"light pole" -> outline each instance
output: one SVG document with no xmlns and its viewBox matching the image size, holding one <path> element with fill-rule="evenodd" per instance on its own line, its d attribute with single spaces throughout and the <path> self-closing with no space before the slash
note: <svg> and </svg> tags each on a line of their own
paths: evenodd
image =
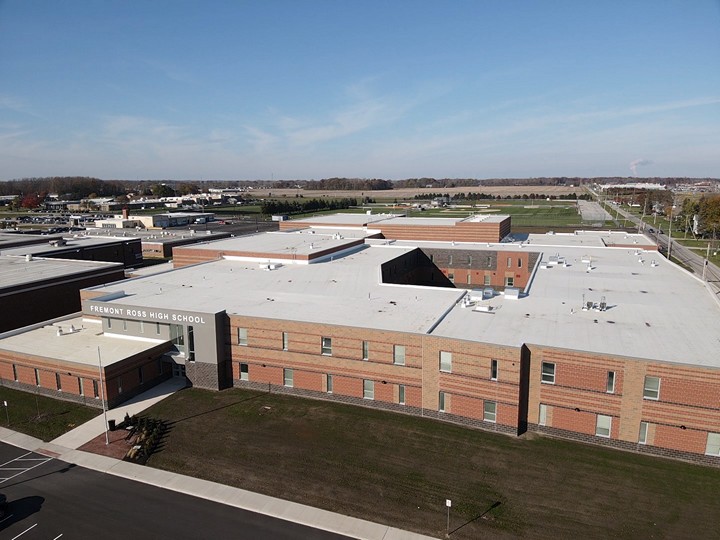
<svg viewBox="0 0 720 540">
<path fill-rule="evenodd" d="M 452 503 L 451 499 L 446 499 L 447 515 L 447 517 L 446 538 L 449 537 L 450 531 L 449 533 L 450 515 L 450 510 Z"/>
<path fill-rule="evenodd" d="M 104 396 L 103 373 L 101 359 L 100 348 L 98 345 L 98 362 L 99 368 L 100 390 L 104 419 L 106 445 L 109 445 L 108 425 L 107 416 L 107 410 Z"/>
</svg>

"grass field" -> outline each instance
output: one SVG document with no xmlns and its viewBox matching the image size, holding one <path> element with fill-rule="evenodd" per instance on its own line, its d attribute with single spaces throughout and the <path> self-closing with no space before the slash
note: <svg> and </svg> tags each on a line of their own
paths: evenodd
<svg viewBox="0 0 720 540">
<path fill-rule="evenodd" d="M 8 428 L 8 414 L 9 416 L 9 428 L 35 437 L 47 442 L 100 414 L 98 409 L 70 402 L 58 400 L 40 395 L 20 391 L 0 386 L 0 425 Z M 7 411 L 2 405 L 3 400 L 8 402 Z"/>
<path fill-rule="evenodd" d="M 464 539 L 487 538 L 707 538 L 718 537 L 720 470 L 538 436 L 510 437 L 420 418 L 328 402 L 234 389 L 218 393 L 187 388 L 154 406 L 147 414 L 170 421 L 172 425 L 161 452 L 152 456 L 149 465 L 211 480 L 438 537 L 445 536 L 446 520 L 445 499 L 452 499 L 450 538 Z"/>
</svg>

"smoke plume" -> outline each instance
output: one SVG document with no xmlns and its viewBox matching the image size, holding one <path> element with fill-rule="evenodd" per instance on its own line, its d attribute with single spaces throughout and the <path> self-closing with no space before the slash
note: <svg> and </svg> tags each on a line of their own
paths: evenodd
<svg viewBox="0 0 720 540">
<path fill-rule="evenodd" d="M 629 166 L 631 171 L 632 171 L 633 176 L 637 176 L 637 167 L 649 165 L 653 163 L 652 161 L 644 159 L 639 159 L 632 161 Z"/>
</svg>

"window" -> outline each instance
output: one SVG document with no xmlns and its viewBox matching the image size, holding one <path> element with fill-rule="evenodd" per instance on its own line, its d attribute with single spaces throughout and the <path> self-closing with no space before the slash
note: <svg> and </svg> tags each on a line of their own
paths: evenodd
<svg viewBox="0 0 720 540">
<path fill-rule="evenodd" d="M 285 352 L 289 350 L 289 336 L 287 332 L 282 332 L 282 348 Z"/>
<path fill-rule="evenodd" d="M 609 438 L 611 433 L 612 420 L 611 416 L 602 415 L 598 414 L 596 422 L 596 434 L 597 436 Z"/>
<path fill-rule="evenodd" d="M 496 423 L 497 403 L 493 401 L 484 401 L 484 411 L 483 420 L 489 422 Z"/>
<path fill-rule="evenodd" d="M 123 319 L 122 321 L 123 325 L 123 330 L 126 331 L 127 331 L 127 320 Z"/>
<path fill-rule="evenodd" d="M 93 387 L 93 394 L 94 398 L 99 398 L 98 383 L 97 379 L 92 381 Z"/>
<path fill-rule="evenodd" d="M 450 282 L 454 283 L 454 273 L 449 272 L 447 275 L 448 278 Z"/>
<path fill-rule="evenodd" d="M 404 405 L 405 403 L 405 385 L 398 385 L 398 403 Z"/>
<path fill-rule="evenodd" d="M 434 262 L 434 256 L 432 253 L 430 256 L 430 261 L 433 262 Z"/>
<path fill-rule="evenodd" d="M 442 392 L 439 392 L 439 397 L 438 408 L 439 412 L 445 412 L 445 392 L 440 391 Z"/>
<path fill-rule="evenodd" d="M 118 395 L 123 393 L 123 382 L 122 377 L 118 377 L 117 382 Z"/>
<path fill-rule="evenodd" d="M 706 448 L 705 454 L 707 455 L 720 456 L 720 433 L 708 433 Z"/>
<path fill-rule="evenodd" d="M 112 320 L 113 319 L 109 318 L 107 320 L 107 325 L 108 329 L 111 329 L 112 327 Z"/>
<path fill-rule="evenodd" d="M 284 385 L 284 386 L 289 387 L 293 387 L 294 379 L 293 381 L 294 377 L 293 369 L 283 369 Z"/>
<path fill-rule="evenodd" d="M 38 369 L 36 367 L 34 371 L 35 373 L 35 381 L 37 386 L 40 386 L 40 374 Z"/>
<path fill-rule="evenodd" d="M 184 329 L 182 325 L 170 325 L 170 340 L 176 347 L 181 353 L 185 354 L 185 338 Z"/>
<path fill-rule="evenodd" d="M 646 376 L 644 382 L 643 397 L 646 399 L 659 400 L 660 377 Z"/>
<path fill-rule="evenodd" d="M 540 426 L 546 426 L 547 424 L 547 405 L 545 404 L 540 404 L 539 407 L 539 420 L 538 422 Z"/>
<path fill-rule="evenodd" d="M 333 376 L 327 373 L 326 378 L 326 387 L 327 393 L 333 393 Z"/>
<path fill-rule="evenodd" d="M 138 367 L 138 379 L 140 384 L 143 384 L 144 381 L 143 372 L 142 366 Z"/>
<path fill-rule="evenodd" d="M 156 322 L 156 334 L 159 335 L 161 334 L 161 324 L 158 322 Z"/>
<path fill-rule="evenodd" d="M 17 382 L 18 381 L 17 368 L 15 364 L 14 363 L 12 367 L 13 371 L 13 380 Z"/>
<path fill-rule="evenodd" d="M 56 387 L 58 391 L 62 391 L 62 387 L 60 374 L 58 373 L 55 374 L 56 382 Z"/>
<path fill-rule="evenodd" d="M 362 344 L 362 359 L 364 360 L 368 360 L 369 358 L 369 342 L 367 341 L 363 341 Z"/>
<path fill-rule="evenodd" d="M 498 360 L 494 359 L 491 360 L 491 365 L 490 376 L 491 380 L 497 380 L 498 378 Z"/>
<path fill-rule="evenodd" d="M 142 321 L 139 321 L 139 330 L 142 335 L 144 332 L 144 321 L 140 320 Z"/>
<path fill-rule="evenodd" d="M 189 361 L 195 361 L 195 350 L 194 331 L 194 327 L 189 325 L 187 330 L 188 334 L 188 357 Z"/>
<path fill-rule="evenodd" d="M 486 265 L 488 268 L 492 268 L 492 257 L 488 256 L 487 258 L 486 256 Z"/>
<path fill-rule="evenodd" d="M 249 365 L 246 363 L 241 363 L 240 366 L 240 380 L 247 381 L 249 380 Z"/>
<path fill-rule="evenodd" d="M 511 268 L 512 266 L 512 259 L 511 257 L 507 257 L 507 268 Z"/>
<path fill-rule="evenodd" d="M 468 266 L 471 266 L 472 264 L 472 257 L 470 254 L 468 257 Z"/>
<path fill-rule="evenodd" d="M 470 272 L 469 271 L 466 277 L 466 282 L 468 285 L 472 284 L 472 277 Z"/>
<path fill-rule="evenodd" d="M 646 444 L 647 442 L 648 424 L 649 426 L 648 422 L 640 422 L 639 436 L 638 440 L 639 444 Z"/>
<path fill-rule="evenodd" d="M 332 355 L 332 339 L 328 337 L 322 337 L 321 340 L 321 353 L 324 355 Z"/>
<path fill-rule="evenodd" d="M 238 328 L 237 331 L 237 341 L 238 345 L 245 346 L 247 346 L 248 342 L 248 333 L 247 328 Z"/>
<path fill-rule="evenodd" d="M 616 375 L 614 371 L 610 371 L 607 373 L 607 377 L 606 392 L 609 393 L 614 393 L 615 391 L 615 375 Z"/>
<path fill-rule="evenodd" d="M 514 277 L 505 277 L 505 286 L 508 287 L 513 287 L 514 285 Z"/>
<path fill-rule="evenodd" d="M 78 378 L 78 392 L 80 396 L 84 396 L 84 392 L 83 379 L 79 377 Z"/>
<path fill-rule="evenodd" d="M 452 353 L 445 351 L 440 351 L 440 371 L 447 372 L 452 372 Z"/>
<path fill-rule="evenodd" d="M 395 345 L 393 347 L 393 363 L 397 365 L 405 365 L 405 346 Z"/>
<path fill-rule="evenodd" d="M 543 383 L 554 384 L 555 382 L 555 363 L 542 362 L 542 375 L 541 380 Z"/>
<path fill-rule="evenodd" d="M 522 259 L 520 258 L 517 259 L 517 264 L 518 268 L 522 268 Z"/>
<path fill-rule="evenodd" d="M 364 399 L 374 400 L 374 381 L 370 380 L 363 380 L 363 395 Z"/>
<path fill-rule="evenodd" d="M 451 253 L 449 256 L 448 264 L 449 266 L 453 264 L 453 256 Z"/>
<path fill-rule="evenodd" d="M 485 274 L 484 277 L 483 284 L 486 286 L 490 286 L 491 284 L 491 275 L 489 274 Z"/>
</svg>

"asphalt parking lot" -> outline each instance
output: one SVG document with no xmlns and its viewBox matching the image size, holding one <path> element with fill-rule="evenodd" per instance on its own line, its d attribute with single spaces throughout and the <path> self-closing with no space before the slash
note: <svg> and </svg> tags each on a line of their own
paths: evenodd
<svg viewBox="0 0 720 540">
<path fill-rule="evenodd" d="M 201 538 L 224 539 L 301 539 L 320 540 L 341 539 L 345 537 L 148 485 L 86 469 L 35 453 L 0 443 L 0 492 L 6 495 L 9 503 L 6 515 L 0 522 L 0 537 L 12 540 L 56 540 L 69 538 L 138 539 L 196 539 Z"/>
</svg>

